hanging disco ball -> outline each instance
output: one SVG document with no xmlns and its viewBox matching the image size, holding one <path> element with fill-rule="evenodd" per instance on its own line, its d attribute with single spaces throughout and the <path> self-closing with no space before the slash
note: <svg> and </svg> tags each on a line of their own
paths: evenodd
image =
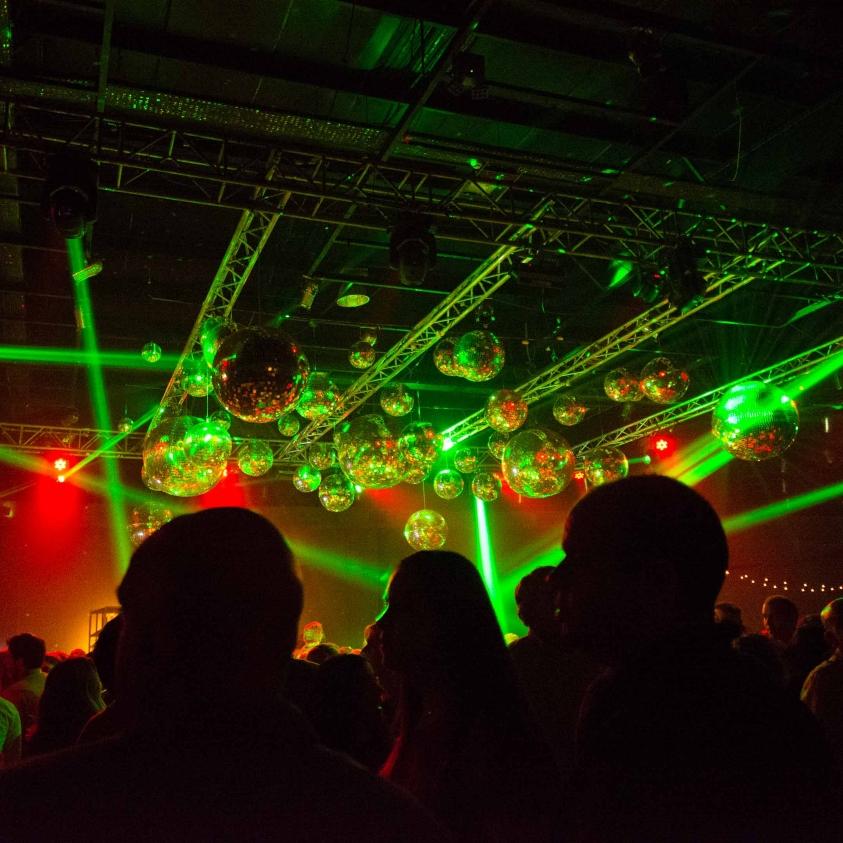
<svg viewBox="0 0 843 843">
<path fill-rule="evenodd" d="M 454 354 L 455 361 L 461 375 L 472 382 L 481 382 L 489 380 L 499 374 L 505 363 L 505 352 L 502 344 L 496 335 L 489 331 L 483 330 L 476 330 L 464 334 L 456 344 Z"/>
<path fill-rule="evenodd" d="M 608 372 L 604 379 L 604 390 L 606 394 L 612 401 L 621 402 L 631 402 L 641 400 L 642 394 L 639 379 L 625 368 L 620 367 Z"/>
<path fill-rule="evenodd" d="M 208 367 L 213 368 L 215 358 L 221 344 L 225 338 L 236 331 L 237 327 L 232 323 L 218 317 L 211 316 L 204 320 L 200 334 L 200 342 L 203 359 Z"/>
<path fill-rule="evenodd" d="M 433 550 L 443 547 L 447 538 L 447 524 L 443 516 L 433 510 L 424 509 L 415 512 L 409 516 L 404 528 L 404 536 L 409 545 L 417 550 Z"/>
<path fill-rule="evenodd" d="M 471 474 L 477 469 L 478 458 L 475 452 L 469 448 L 463 447 L 454 452 L 454 464 L 458 471 L 464 474 Z"/>
<path fill-rule="evenodd" d="M 402 384 L 389 384 L 382 389 L 380 393 L 380 405 L 384 412 L 393 417 L 399 417 L 407 415 L 413 409 L 414 403 L 414 397 L 406 387 Z"/>
<path fill-rule="evenodd" d="M 315 442 L 309 448 L 307 454 L 308 463 L 314 468 L 321 470 L 328 469 L 337 462 L 337 456 L 335 448 L 328 442 Z"/>
<path fill-rule="evenodd" d="M 360 341 L 375 348 L 378 338 L 378 332 L 376 328 L 370 327 L 365 327 L 360 329 Z"/>
<path fill-rule="evenodd" d="M 323 476 L 318 493 L 320 502 L 325 509 L 331 512 L 341 512 L 348 509 L 354 502 L 356 498 L 355 486 L 341 471 L 333 471 Z"/>
<path fill-rule="evenodd" d="M 489 451 L 499 460 L 501 459 L 505 448 L 509 438 L 508 434 L 493 431 L 489 436 L 487 442 Z"/>
<path fill-rule="evenodd" d="M 299 415 L 311 421 L 324 419 L 334 413 L 340 402 L 340 393 L 336 386 L 327 374 L 313 372 L 310 377 L 302 393 L 296 408 Z"/>
<path fill-rule="evenodd" d="M 137 506 L 132 508 L 127 526 L 131 545 L 136 548 L 147 538 L 175 516 L 171 510 L 158 504 L 150 504 Z"/>
<path fill-rule="evenodd" d="M 222 408 L 211 413 L 209 420 L 218 424 L 227 430 L 230 429 L 232 421 L 232 415 Z"/>
<path fill-rule="evenodd" d="M 779 456 L 793 444 L 799 429 L 799 417 L 797 405 L 791 397 L 776 385 L 750 381 L 734 386 L 723 395 L 713 413 L 712 433 L 732 456 L 745 461 L 760 461 Z"/>
<path fill-rule="evenodd" d="M 126 434 L 131 433 L 132 429 L 134 425 L 134 421 L 128 417 L 124 417 L 120 419 L 117 425 L 117 428 L 120 433 Z"/>
<path fill-rule="evenodd" d="M 277 424 L 277 428 L 280 435 L 288 438 L 296 435 L 300 428 L 300 421 L 298 417 L 291 412 L 287 412 L 278 419 Z"/>
<path fill-rule="evenodd" d="M 473 477 L 471 485 L 472 494 L 477 498 L 486 502 L 493 502 L 499 498 L 501 487 L 501 481 L 493 474 L 489 472 L 477 472 Z"/>
<path fill-rule="evenodd" d="M 535 428 L 517 433 L 507 443 L 502 462 L 503 473 L 510 487 L 518 494 L 535 498 L 543 498 L 557 494 L 565 488 L 572 478 L 575 464 L 574 455 L 565 439 L 557 434 L 547 430 Z"/>
<path fill-rule="evenodd" d="M 350 364 L 357 369 L 367 369 L 375 362 L 376 354 L 374 347 L 368 343 L 361 340 L 354 343 L 350 348 L 348 359 Z"/>
<path fill-rule="evenodd" d="M 623 478 L 628 475 L 629 467 L 628 460 L 621 450 L 611 447 L 595 449 L 585 456 L 583 463 L 583 469 L 587 482 L 593 486 L 600 486 Z"/>
<path fill-rule="evenodd" d="M 271 469 L 274 461 L 274 454 L 270 445 L 260 439 L 250 439 L 243 443 L 238 454 L 238 466 L 244 474 L 255 477 L 264 475 Z"/>
<path fill-rule="evenodd" d="M 211 371 L 201 355 L 190 355 L 183 361 L 181 373 L 181 388 L 192 397 L 205 397 L 213 390 Z"/>
<path fill-rule="evenodd" d="M 587 412 L 587 408 L 582 401 L 572 394 L 568 393 L 563 393 L 555 399 L 552 410 L 554 417 L 559 424 L 566 426 L 572 426 L 577 424 L 583 419 Z"/>
<path fill-rule="evenodd" d="M 502 389 L 489 396 L 486 403 L 485 412 L 486 421 L 493 430 L 503 433 L 510 433 L 521 427 L 526 420 L 529 408 L 527 403 L 516 390 Z"/>
<path fill-rule="evenodd" d="M 397 439 L 392 435 L 382 417 L 377 415 L 365 415 L 344 421 L 335 428 L 334 441 L 340 467 L 347 477 L 354 483 L 367 488 L 386 488 L 394 486 L 401 482 L 404 467 L 399 451 Z"/>
<path fill-rule="evenodd" d="M 273 421 L 296 405 L 308 380 L 310 368 L 306 357 L 295 342 L 284 333 L 274 328 L 242 328 L 227 336 L 220 344 L 213 366 L 213 384 L 218 400 L 230 413 L 244 421 L 262 423 Z"/>
<path fill-rule="evenodd" d="M 300 465 L 293 475 L 293 484 L 297 490 L 303 493 L 307 493 L 315 491 L 320 485 L 322 478 L 320 471 L 308 465 Z"/>
<path fill-rule="evenodd" d="M 434 348 L 433 355 L 434 364 L 439 372 L 449 377 L 454 377 L 462 374 L 455 356 L 455 348 L 456 340 L 451 338 L 442 338 Z"/>
<path fill-rule="evenodd" d="M 434 479 L 434 491 L 441 499 L 450 500 L 456 498 L 461 494 L 464 488 L 464 481 L 460 472 L 452 469 L 443 469 L 438 472 Z"/>
<path fill-rule="evenodd" d="M 402 474 L 402 482 L 412 485 L 417 485 L 425 480 L 431 469 L 431 464 L 423 463 L 411 463 L 405 462 Z"/>
<path fill-rule="evenodd" d="M 399 453 L 406 463 L 417 465 L 425 464 L 429 467 L 441 455 L 443 444 L 443 436 L 436 431 L 431 423 L 421 421 L 411 423 L 404 427 L 398 439 Z"/>
<path fill-rule="evenodd" d="M 151 364 L 160 361 L 162 354 L 162 349 L 157 343 L 151 342 L 147 342 L 143 347 L 141 351 L 142 359 L 146 362 Z"/>
<path fill-rule="evenodd" d="M 690 380 L 687 372 L 678 368 L 666 357 L 660 357 L 651 361 L 642 368 L 640 383 L 643 394 L 652 401 L 659 404 L 671 404 L 682 398 L 690 385 Z"/>
</svg>

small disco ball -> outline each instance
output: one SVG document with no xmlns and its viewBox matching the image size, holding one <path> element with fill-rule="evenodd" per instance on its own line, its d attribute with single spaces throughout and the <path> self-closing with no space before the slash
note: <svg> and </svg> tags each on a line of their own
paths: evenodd
<svg viewBox="0 0 843 843">
<path fill-rule="evenodd" d="M 167 507 L 156 504 L 136 506 L 132 508 L 127 526 L 131 543 L 136 549 L 142 542 L 175 516 Z"/>
<path fill-rule="evenodd" d="M 367 369 L 375 362 L 376 354 L 374 347 L 368 343 L 361 340 L 354 343 L 350 348 L 348 358 L 350 364 L 357 369 Z"/>
<path fill-rule="evenodd" d="M 128 417 L 124 417 L 120 419 L 117 425 L 117 430 L 121 433 L 127 434 L 131 432 L 134 425 L 134 421 Z"/>
<path fill-rule="evenodd" d="M 607 396 L 613 401 L 625 403 L 640 400 L 643 396 L 639 380 L 627 368 L 620 367 L 608 372 L 604 379 L 604 390 Z"/>
<path fill-rule="evenodd" d="M 162 348 L 156 343 L 152 342 L 148 342 L 142 347 L 141 354 L 143 360 L 148 363 L 155 363 L 159 361 L 162 355 Z"/>
<path fill-rule="evenodd" d="M 643 394 L 652 401 L 659 404 L 671 404 L 682 398 L 690 385 L 690 380 L 687 372 L 678 368 L 666 357 L 660 357 L 651 361 L 642 368 L 640 383 Z"/>
<path fill-rule="evenodd" d="M 583 468 L 586 480 L 593 486 L 600 486 L 623 478 L 628 475 L 629 467 L 628 460 L 621 450 L 611 447 L 593 450 L 584 457 Z"/>
<path fill-rule="evenodd" d="M 483 330 L 477 330 L 466 333 L 460 338 L 455 347 L 454 357 L 461 375 L 472 382 L 483 382 L 489 380 L 499 374 L 505 363 L 505 353 L 503 345 L 496 335 L 489 331 Z"/>
<path fill-rule="evenodd" d="M 340 394 L 336 386 L 326 373 L 312 373 L 302 393 L 296 409 L 300 416 L 312 421 L 326 418 L 334 412 L 339 404 Z"/>
<path fill-rule="evenodd" d="M 272 467 L 274 460 L 274 454 L 270 445 L 260 439 L 250 439 L 243 443 L 238 454 L 238 466 L 244 474 L 257 477 L 266 474 Z"/>
<path fill-rule="evenodd" d="M 203 322 L 200 334 L 200 344 L 204 361 L 208 367 L 213 368 L 215 357 L 220 345 L 225 338 L 236 331 L 237 327 L 232 323 L 218 317 L 210 316 Z"/>
<path fill-rule="evenodd" d="M 325 509 L 331 512 L 341 512 L 348 509 L 354 502 L 356 498 L 354 485 L 341 471 L 332 471 L 324 476 L 319 486 L 318 494 L 320 502 Z"/>
<path fill-rule="evenodd" d="M 583 419 L 587 412 L 587 408 L 582 401 L 572 394 L 568 393 L 563 393 L 555 399 L 552 410 L 554 417 L 559 424 L 566 426 L 572 426 L 577 424 Z"/>
<path fill-rule="evenodd" d="M 557 494 L 565 488 L 572 478 L 575 464 L 574 455 L 565 439 L 557 434 L 547 430 L 536 428 L 517 433 L 507 443 L 502 462 L 503 475 L 511 488 L 518 494 L 533 498 L 543 498 Z"/>
<path fill-rule="evenodd" d="M 403 384 L 389 384 L 382 389 L 380 393 L 380 405 L 384 412 L 393 417 L 399 417 L 407 415 L 413 409 L 414 403 L 414 397 Z"/>
<path fill-rule="evenodd" d="M 501 481 L 493 474 L 489 472 L 477 472 L 473 477 L 471 485 L 472 494 L 477 498 L 486 502 L 493 502 L 499 498 L 501 487 Z"/>
<path fill-rule="evenodd" d="M 464 488 L 464 481 L 460 472 L 452 469 L 443 469 L 436 474 L 433 485 L 436 495 L 443 499 L 448 500 L 454 499 L 460 495 Z"/>
<path fill-rule="evenodd" d="M 360 329 L 360 341 L 375 348 L 378 338 L 378 332 L 376 328 L 370 327 L 365 327 Z"/>
<path fill-rule="evenodd" d="M 745 461 L 761 461 L 779 456 L 793 444 L 799 429 L 799 413 L 795 401 L 776 385 L 751 381 L 734 386 L 723 395 L 713 413 L 712 433 L 732 456 Z"/>
<path fill-rule="evenodd" d="M 489 436 L 487 442 L 489 451 L 499 460 L 501 459 L 505 448 L 509 438 L 508 434 L 493 431 Z"/>
<path fill-rule="evenodd" d="M 417 485 L 425 480 L 431 469 L 431 464 L 427 463 L 419 463 L 405 462 L 402 477 L 402 482 L 412 485 Z"/>
<path fill-rule="evenodd" d="M 316 442 L 309 447 L 307 453 L 307 459 L 309 464 L 314 468 L 321 470 L 328 469 L 337 462 L 337 456 L 335 448 L 328 442 Z"/>
<path fill-rule="evenodd" d="M 245 421 L 260 423 L 273 421 L 296 405 L 308 380 L 310 367 L 306 357 L 295 342 L 284 333 L 275 329 L 249 327 L 237 330 L 223 339 L 218 349 L 213 366 L 213 384 L 218 400 L 233 415 Z"/>
<path fill-rule="evenodd" d="M 434 348 L 433 355 L 434 364 L 439 372 L 446 376 L 453 377 L 461 375 L 461 371 L 455 357 L 455 340 L 451 338 L 442 338 Z"/>
<path fill-rule="evenodd" d="M 398 446 L 401 457 L 407 464 L 425 464 L 429 466 L 441 455 L 443 444 L 443 436 L 435 430 L 432 424 L 423 421 L 411 422 L 403 428 L 398 440 Z"/>
<path fill-rule="evenodd" d="M 404 467 L 398 446 L 398 441 L 391 433 L 382 417 L 377 415 L 365 415 L 346 420 L 337 426 L 334 432 L 334 444 L 337 451 L 339 466 L 348 478 L 354 483 L 367 488 L 389 488 L 401 482 Z"/>
<path fill-rule="evenodd" d="M 424 509 L 415 512 L 409 516 L 404 528 L 404 536 L 409 545 L 417 550 L 433 550 L 443 547 L 447 538 L 447 524 L 443 516 L 434 510 Z"/>
<path fill-rule="evenodd" d="M 209 420 L 219 424 L 227 430 L 230 429 L 232 421 L 232 415 L 222 408 L 211 413 Z"/>
<path fill-rule="evenodd" d="M 464 474 L 471 474 L 477 469 L 478 458 L 475 452 L 469 448 L 461 448 L 454 452 L 454 464 L 457 470 Z"/>
<path fill-rule="evenodd" d="M 300 428 L 300 422 L 299 417 L 288 411 L 277 420 L 277 428 L 280 435 L 288 438 L 296 435 Z"/>
<path fill-rule="evenodd" d="M 517 391 L 506 389 L 501 389 L 489 396 L 486 403 L 485 412 L 486 421 L 493 430 L 503 433 L 510 433 L 521 427 L 526 420 L 529 408 L 527 403 Z"/>
<path fill-rule="evenodd" d="M 205 397 L 213 390 L 211 371 L 201 355 L 191 355 L 183 361 L 181 375 L 181 385 L 183 390 L 193 397 Z"/>
<path fill-rule="evenodd" d="M 321 472 L 309 465 L 300 465 L 293 475 L 293 484 L 297 490 L 303 493 L 307 493 L 315 491 L 320 485 L 322 478 Z"/>
</svg>

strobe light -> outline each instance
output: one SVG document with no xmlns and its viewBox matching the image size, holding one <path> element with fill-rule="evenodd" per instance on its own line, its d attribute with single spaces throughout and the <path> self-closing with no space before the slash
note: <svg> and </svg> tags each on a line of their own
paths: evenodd
<svg viewBox="0 0 843 843">
<path fill-rule="evenodd" d="M 390 245 L 390 263 L 392 267 L 398 269 L 400 284 L 410 287 L 420 286 L 424 282 L 429 270 L 436 263 L 436 242 L 427 219 L 420 215 L 407 215 L 391 230 Z"/>
<path fill-rule="evenodd" d="M 75 151 L 67 151 L 53 156 L 49 164 L 47 178 L 44 184 L 41 205 L 46 218 L 50 220 L 65 239 L 79 239 L 83 237 L 89 224 L 95 221 L 97 206 L 97 171 L 87 154 Z"/>
</svg>

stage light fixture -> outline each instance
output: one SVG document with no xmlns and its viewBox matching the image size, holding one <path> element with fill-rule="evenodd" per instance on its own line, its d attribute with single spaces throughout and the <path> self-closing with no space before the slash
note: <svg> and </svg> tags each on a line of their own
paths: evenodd
<svg viewBox="0 0 843 843">
<path fill-rule="evenodd" d="M 490 95 L 485 75 L 485 58 L 477 53 L 464 52 L 458 54 L 454 59 L 447 77 L 447 90 L 455 97 L 467 95 L 474 99 L 486 99 Z"/>
<path fill-rule="evenodd" d="M 698 266 L 698 259 L 695 245 L 690 238 L 681 238 L 672 249 L 669 255 L 666 289 L 669 302 L 676 308 L 684 311 L 692 308 L 701 302 L 705 294 L 706 282 Z"/>
<path fill-rule="evenodd" d="M 634 296 L 649 304 L 653 304 L 665 297 L 665 278 L 661 272 L 636 266 L 632 273 L 632 282 L 630 288 Z"/>
<path fill-rule="evenodd" d="M 302 310 L 310 312 L 319 290 L 319 286 L 317 282 L 311 279 L 306 279 L 301 289 L 300 299 L 298 307 Z"/>
<path fill-rule="evenodd" d="M 56 471 L 60 473 L 66 471 L 69 465 L 68 460 L 62 457 L 56 458 L 53 462 L 53 466 Z"/>
<path fill-rule="evenodd" d="M 435 265 L 437 252 L 435 238 L 430 229 L 429 221 L 423 215 L 406 214 L 391 231 L 390 242 L 390 265 L 399 270 L 399 279 L 402 285 L 410 287 L 419 286 L 424 282 L 430 268 Z"/>
<path fill-rule="evenodd" d="M 348 308 L 357 308 L 366 305 L 370 300 L 370 296 L 358 285 L 351 283 L 347 283 L 340 292 L 336 300 L 336 304 L 341 307 Z"/>
<path fill-rule="evenodd" d="M 677 446 L 676 438 L 671 432 L 661 431 L 652 435 L 649 440 L 646 451 L 648 456 L 652 459 L 667 459 L 675 453 Z"/>
<path fill-rule="evenodd" d="M 97 205 L 97 169 L 86 153 L 71 150 L 54 155 L 49 162 L 47 177 L 43 187 L 41 202 L 43 212 L 65 239 L 80 239 L 85 235 L 88 227 L 96 219 Z"/>
</svg>

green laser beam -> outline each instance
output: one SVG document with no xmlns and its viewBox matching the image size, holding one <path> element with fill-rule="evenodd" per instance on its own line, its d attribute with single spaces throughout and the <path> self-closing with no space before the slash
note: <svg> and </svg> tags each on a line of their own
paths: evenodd
<svg viewBox="0 0 843 843">
<path fill-rule="evenodd" d="M 62 366 L 67 365 L 82 365 L 91 366 L 97 364 L 103 368 L 133 369 L 171 372 L 179 360 L 179 356 L 171 354 L 163 355 L 157 362 L 150 363 L 143 360 L 139 352 L 117 351 L 100 351 L 92 352 L 87 349 L 66 349 L 42 347 L 0 346 L 0 362 L 41 364 Z"/>
<path fill-rule="evenodd" d="M 475 497 L 475 516 L 476 530 L 482 575 L 494 610 L 499 624 L 503 624 L 505 620 L 504 608 L 501 602 L 498 587 L 496 568 L 493 556 L 487 518 L 485 502 Z"/>
<path fill-rule="evenodd" d="M 359 560 L 353 559 L 346 555 L 335 553 L 300 541 L 296 541 L 286 538 L 299 564 L 305 567 L 312 567 L 353 583 L 381 593 L 389 577 L 389 572 L 377 569 Z"/>
<path fill-rule="evenodd" d="M 158 408 L 156 407 L 151 409 L 139 419 L 133 423 L 130 429 L 124 433 L 119 433 L 103 443 L 101 447 L 87 455 L 81 460 L 70 468 L 65 474 L 66 479 L 71 477 L 74 474 L 113 448 L 121 441 L 129 435 L 147 423 L 155 414 Z"/>
</svg>

